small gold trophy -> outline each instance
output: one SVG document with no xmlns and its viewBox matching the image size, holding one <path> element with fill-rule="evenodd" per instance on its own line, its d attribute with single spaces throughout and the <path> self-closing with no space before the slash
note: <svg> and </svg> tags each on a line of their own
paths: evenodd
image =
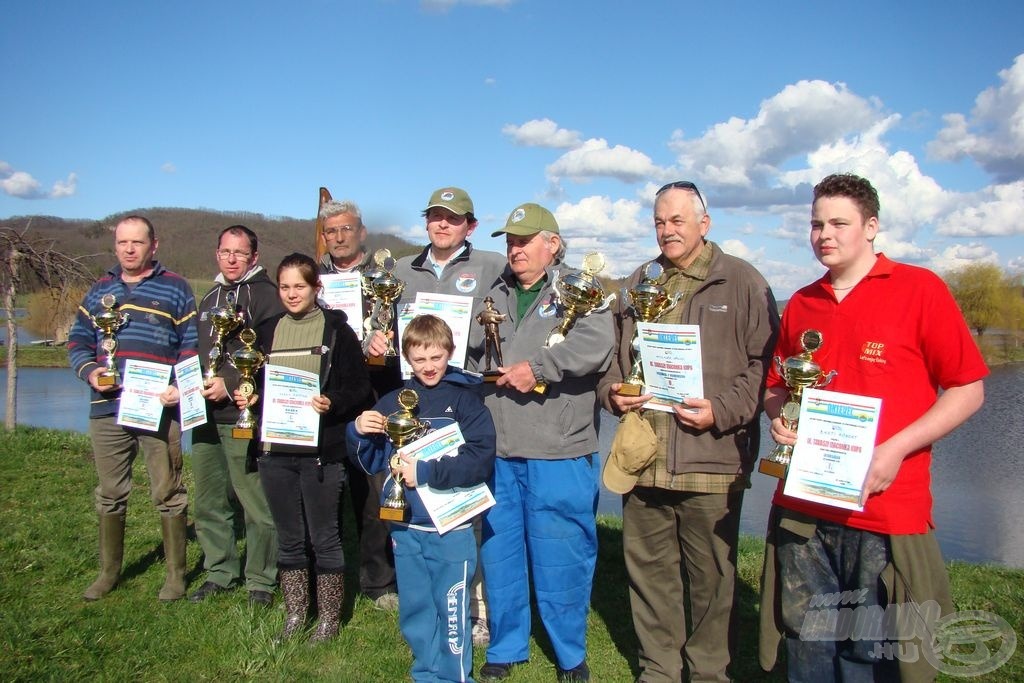
<svg viewBox="0 0 1024 683">
<path fill-rule="evenodd" d="M 838 374 L 834 370 L 825 374 L 819 365 L 813 361 L 812 354 L 820 348 L 823 341 L 822 334 L 816 330 L 810 329 L 803 332 L 800 337 L 800 342 L 803 352 L 788 358 L 784 361 L 777 355 L 774 359 L 777 369 L 790 391 L 780 415 L 783 425 L 788 429 L 796 431 L 799 417 L 803 390 L 807 388 L 818 388 L 826 386 Z M 768 456 L 760 460 L 758 469 L 762 473 L 779 478 L 785 478 L 789 464 L 792 458 L 793 446 L 777 444 Z"/>
<path fill-rule="evenodd" d="M 416 418 L 412 411 L 418 404 L 418 396 L 414 390 L 402 389 L 399 393 L 397 399 L 401 409 L 388 415 L 386 419 L 386 434 L 395 447 L 395 451 L 390 460 L 391 471 L 395 484 L 388 496 L 380 505 L 379 516 L 381 520 L 396 521 L 405 521 L 408 517 L 408 507 L 404 490 L 404 479 L 399 472 L 400 459 L 398 449 L 423 436 L 430 428 L 430 423 Z"/>
<path fill-rule="evenodd" d="M 265 362 L 266 358 L 261 352 L 253 348 L 256 338 L 255 332 L 250 328 L 246 328 L 239 335 L 239 339 L 245 347 L 237 350 L 229 356 L 229 362 L 239 373 L 239 381 L 238 392 L 247 400 L 254 394 L 256 389 L 253 376 Z M 233 438 L 240 439 L 253 439 L 256 420 L 248 404 L 241 412 L 232 431 Z"/>
<path fill-rule="evenodd" d="M 557 301 L 564 311 L 562 322 L 552 330 L 547 339 L 545 346 L 549 347 L 562 342 L 577 319 L 607 309 L 615 298 L 615 294 L 605 295 L 603 286 L 596 276 L 605 266 L 605 258 L 601 253 L 591 252 L 584 257 L 581 272 L 571 272 L 558 278 L 553 285 L 557 297 Z M 549 385 L 543 380 L 539 380 L 533 391 L 540 394 L 546 394 Z"/>
<path fill-rule="evenodd" d="M 214 334 L 214 341 L 208 355 L 208 365 L 204 375 L 207 384 L 217 376 L 223 360 L 224 352 L 224 338 L 244 322 L 244 314 L 235 308 L 232 291 L 227 305 L 215 307 L 208 313 Z"/>
<path fill-rule="evenodd" d="M 381 249 L 374 253 L 374 260 L 379 270 L 375 277 L 367 283 L 367 273 L 363 277 L 363 287 L 373 301 L 373 309 L 369 319 L 369 330 L 380 330 L 387 337 L 387 349 L 382 357 L 369 356 L 367 362 L 372 365 L 384 365 L 388 359 L 398 356 L 394 345 L 392 332 L 393 318 L 393 305 L 400 298 L 406 284 L 391 273 L 396 263 L 387 249 Z"/>
<path fill-rule="evenodd" d="M 114 386 L 120 384 L 121 380 L 115 361 L 117 346 L 116 332 L 130 320 L 127 313 L 117 310 L 116 297 L 111 293 L 106 293 L 101 299 L 100 303 L 104 307 L 104 311 L 90 317 L 94 327 L 102 332 L 103 336 L 100 346 L 105 353 L 104 369 L 97 378 L 97 385 L 102 386 Z"/>
<path fill-rule="evenodd" d="M 622 289 L 624 302 L 633 313 L 636 322 L 655 322 L 678 304 L 682 294 L 668 294 L 663 286 L 657 283 L 663 272 L 663 266 L 652 260 L 645 265 L 639 282 L 632 289 Z M 640 345 L 639 329 L 635 328 L 631 345 L 634 359 L 630 374 L 625 378 L 618 393 L 627 396 L 641 396 L 644 383 Z"/>
<path fill-rule="evenodd" d="M 374 320 L 377 313 L 376 301 L 372 286 L 373 280 L 387 273 L 382 266 L 391 255 L 390 250 L 383 248 L 374 251 L 372 261 L 361 271 L 361 291 L 369 303 L 369 310 L 363 310 L 366 315 L 363 320 L 363 329 L 365 334 L 370 335 L 375 328 Z"/>
<path fill-rule="evenodd" d="M 476 317 L 477 322 L 484 327 L 484 347 L 485 365 L 483 374 L 485 382 L 494 382 L 502 375 L 496 370 L 492 370 L 492 359 L 496 361 L 497 366 L 504 366 L 502 355 L 501 340 L 499 329 L 500 323 L 505 322 L 508 318 L 507 314 L 501 313 L 494 308 L 494 302 L 492 297 L 488 296 L 484 299 L 485 308 Z"/>
</svg>

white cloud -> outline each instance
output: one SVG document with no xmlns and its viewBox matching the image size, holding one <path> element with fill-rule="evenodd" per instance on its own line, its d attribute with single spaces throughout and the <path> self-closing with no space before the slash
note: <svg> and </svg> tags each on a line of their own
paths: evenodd
<svg viewBox="0 0 1024 683">
<path fill-rule="evenodd" d="M 553 179 L 568 178 L 578 182 L 582 182 L 597 177 L 609 177 L 618 179 L 624 182 L 636 182 L 662 173 L 646 154 L 622 145 L 610 147 L 605 139 L 588 139 L 578 147 L 564 154 L 547 168 L 548 176 Z"/>
<path fill-rule="evenodd" d="M 531 120 L 519 126 L 508 124 L 502 127 L 502 133 L 511 138 L 514 143 L 521 146 L 536 147 L 563 148 L 568 149 L 579 147 L 581 143 L 581 137 L 579 132 L 558 127 L 557 123 L 549 118 Z"/>
<path fill-rule="evenodd" d="M 998 254 L 986 245 L 975 243 L 962 245 L 952 245 L 943 250 L 940 254 L 936 255 L 928 265 L 930 269 L 941 275 L 950 271 L 980 262 L 998 264 Z"/>
<path fill-rule="evenodd" d="M 512 5 L 517 0 L 420 0 L 420 4 L 422 8 L 429 11 L 442 13 L 447 12 L 459 5 L 492 7 L 503 8 Z"/>
<path fill-rule="evenodd" d="M 578 266 L 586 252 L 597 251 L 606 257 L 606 267 L 602 274 L 614 278 L 626 276 L 641 264 L 657 256 L 659 252 L 655 242 L 653 226 L 644 206 L 640 202 L 624 199 L 613 200 L 605 196 L 588 196 L 575 203 L 563 202 L 553 211 L 560 229 L 568 244 L 567 262 Z"/>
<path fill-rule="evenodd" d="M 27 172 L 14 170 L 7 162 L 0 161 L 0 188 L 5 193 L 13 197 L 24 199 L 32 199 L 61 198 L 74 195 L 77 188 L 77 174 L 72 172 L 68 176 L 67 180 L 62 181 L 58 180 L 49 191 L 44 190 L 40 182 Z"/>
<path fill-rule="evenodd" d="M 1024 179 L 1013 183 L 989 186 L 972 197 L 965 196 L 959 207 L 936 222 L 936 234 L 961 237 L 1024 235 Z"/>
<path fill-rule="evenodd" d="M 1004 182 L 1024 178 L 1024 53 L 1016 57 L 1012 66 L 998 73 L 1002 83 L 999 87 L 989 87 L 978 95 L 969 118 L 961 113 L 951 113 L 944 116 L 945 126 L 927 146 L 928 153 L 939 159 L 953 161 L 966 157 L 972 158 L 999 181 Z"/>
<path fill-rule="evenodd" d="M 177 172 L 177 166 L 172 162 L 166 162 L 160 166 L 160 170 L 165 173 L 172 174 Z"/>
<path fill-rule="evenodd" d="M 427 232 L 423 223 L 419 223 L 412 226 L 390 225 L 379 229 L 379 232 L 395 236 L 417 245 L 426 244 L 428 240 Z"/>
<path fill-rule="evenodd" d="M 486 77 L 483 81 L 485 85 L 489 86 L 493 86 L 497 84 L 497 79 L 493 77 Z"/>
</svg>

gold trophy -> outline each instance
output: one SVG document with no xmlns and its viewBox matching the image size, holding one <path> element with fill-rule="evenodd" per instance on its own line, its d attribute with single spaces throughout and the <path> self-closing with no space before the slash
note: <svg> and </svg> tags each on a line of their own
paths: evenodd
<svg viewBox="0 0 1024 683">
<path fill-rule="evenodd" d="M 558 304 L 564 309 L 563 320 L 549 334 L 545 346 L 549 347 L 562 342 L 577 319 L 607 309 L 614 299 L 616 294 L 605 295 L 603 286 L 596 276 L 604 267 L 605 259 L 601 253 L 591 252 L 584 257 L 581 271 L 569 273 L 558 278 L 553 284 Z M 540 379 L 532 391 L 541 394 L 547 393 L 548 384 Z"/>
<path fill-rule="evenodd" d="M 215 307 L 209 311 L 209 317 L 214 335 L 214 341 L 208 355 L 208 365 L 203 378 L 207 384 L 217 377 L 223 360 L 224 352 L 224 338 L 244 322 L 244 314 L 234 306 L 234 292 L 229 292 L 227 305 Z"/>
<path fill-rule="evenodd" d="M 663 286 L 657 283 L 663 272 L 662 266 L 654 261 L 647 263 L 643 269 L 640 280 L 632 289 L 622 289 L 624 302 L 632 312 L 636 322 L 655 322 L 677 305 L 682 296 L 681 294 L 668 294 Z M 640 346 L 639 329 L 635 327 L 631 345 L 634 361 L 630 373 L 624 380 L 618 393 L 627 396 L 638 396 L 642 394 L 644 382 Z"/>
<path fill-rule="evenodd" d="M 253 376 L 266 361 L 266 357 L 259 351 L 253 348 L 256 338 L 255 332 L 250 328 L 246 328 L 239 335 L 239 339 L 245 347 L 237 350 L 229 356 L 229 362 L 239 373 L 239 380 L 238 391 L 247 401 L 254 394 L 256 389 Z M 232 431 L 233 438 L 240 439 L 253 439 L 256 420 L 248 404 L 241 412 Z"/>
<path fill-rule="evenodd" d="M 423 436 L 430 428 L 430 423 L 416 418 L 412 411 L 418 404 L 418 396 L 414 390 L 402 389 L 399 393 L 397 399 L 401 409 L 388 415 L 386 419 L 386 434 L 395 447 L 395 451 L 390 460 L 391 471 L 395 484 L 388 496 L 380 505 L 379 516 L 381 520 L 396 521 L 405 521 L 408 517 L 408 507 L 404 490 L 404 480 L 398 469 L 401 463 L 398 450 L 407 444 Z"/>
<path fill-rule="evenodd" d="M 97 378 L 97 385 L 102 386 L 114 386 L 120 384 L 121 379 L 115 363 L 115 358 L 117 347 L 116 332 L 130 320 L 128 314 L 116 309 L 116 297 L 111 293 L 106 293 L 100 300 L 101 305 L 105 308 L 104 312 L 89 316 L 95 328 L 104 333 L 100 345 L 105 353 L 104 369 Z"/>
<path fill-rule="evenodd" d="M 362 283 L 363 288 L 373 302 L 373 307 L 369 318 L 363 323 L 366 331 L 381 330 L 387 339 L 387 349 L 382 357 L 369 356 L 366 361 L 372 365 L 384 365 L 388 359 L 397 356 L 392 333 L 394 303 L 399 299 L 405 287 L 405 283 L 392 274 L 395 262 L 387 249 L 381 249 L 374 253 L 374 260 L 377 266 L 372 279 L 368 279 L 368 274 L 364 273 Z"/>
<path fill-rule="evenodd" d="M 818 388 L 826 386 L 838 374 L 834 370 L 823 374 L 821 367 L 813 361 L 812 354 L 821 347 L 823 340 L 822 335 L 819 331 L 811 329 L 803 332 L 800 337 L 800 342 L 803 352 L 788 358 L 784 361 L 777 355 L 774 359 L 775 365 L 790 391 L 781 411 L 780 417 L 784 426 L 788 429 L 796 431 L 800 412 L 803 390 L 807 388 Z M 760 472 L 780 479 L 785 477 L 793 452 L 793 446 L 777 444 L 768 456 L 760 460 L 758 468 Z"/>
</svg>

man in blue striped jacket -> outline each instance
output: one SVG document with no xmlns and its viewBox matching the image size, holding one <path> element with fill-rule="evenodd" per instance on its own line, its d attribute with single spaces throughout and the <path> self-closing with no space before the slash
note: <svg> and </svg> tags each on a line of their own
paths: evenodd
<svg viewBox="0 0 1024 683">
<path fill-rule="evenodd" d="M 121 385 L 101 383 L 104 367 L 103 333 L 94 325 L 93 316 L 105 312 L 104 297 L 111 296 L 118 311 L 128 318 L 117 331 L 116 365 L 123 378 L 125 360 L 132 359 L 172 365 L 197 354 L 196 301 L 187 280 L 169 271 L 154 259 L 158 244 L 152 223 L 142 216 L 130 216 L 120 221 L 115 228 L 115 253 L 119 263 L 96 282 L 86 294 L 69 337 L 69 358 L 76 375 L 92 387 L 89 430 L 98 478 L 94 496 L 99 517 L 100 575 L 83 595 L 85 600 L 98 600 L 112 590 L 120 577 L 127 503 L 131 487 L 132 463 L 141 448 L 150 480 L 151 500 L 160 512 L 167 569 L 166 581 L 158 596 L 163 602 L 184 598 L 187 494 L 182 482 L 181 433 L 177 408 L 179 397 L 173 382 L 159 397 L 165 413 L 156 432 L 117 425 Z"/>
</svg>

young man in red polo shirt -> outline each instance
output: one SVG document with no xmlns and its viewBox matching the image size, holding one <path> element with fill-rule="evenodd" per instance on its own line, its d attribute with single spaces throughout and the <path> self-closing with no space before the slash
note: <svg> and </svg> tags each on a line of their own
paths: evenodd
<svg viewBox="0 0 1024 683">
<path fill-rule="evenodd" d="M 808 633 L 808 612 L 821 607 L 859 609 L 859 615 L 880 614 L 889 604 L 908 610 L 932 600 L 944 614 L 952 610 L 946 571 L 932 529 L 930 479 L 931 445 L 961 424 L 983 405 L 983 378 L 989 373 L 948 287 L 934 273 L 922 268 L 894 262 L 872 249 L 879 226 L 879 199 L 870 182 L 853 174 L 830 175 L 815 186 L 809 238 L 816 257 L 829 271 L 818 280 L 798 291 L 786 306 L 775 354 L 783 359 L 801 352 L 801 333 L 812 328 L 822 333 L 823 344 L 813 357 L 823 370 L 838 372 L 826 389 L 882 399 L 876 443 L 865 482 L 866 503 L 861 513 L 786 496 L 781 483 L 775 495 L 769 532 L 762 611 L 762 666 L 769 668 L 774 663 L 777 640 L 765 639 L 772 626 L 780 627 L 787 643 L 788 675 L 791 682 L 899 680 L 908 676 L 907 663 L 894 661 L 891 627 L 854 633 Z M 779 444 L 794 444 L 796 435 L 778 418 L 789 389 L 774 367 L 767 378 L 765 411 L 772 420 L 771 435 Z M 840 605 L 828 600 L 844 594 L 851 599 Z"/>
</svg>

